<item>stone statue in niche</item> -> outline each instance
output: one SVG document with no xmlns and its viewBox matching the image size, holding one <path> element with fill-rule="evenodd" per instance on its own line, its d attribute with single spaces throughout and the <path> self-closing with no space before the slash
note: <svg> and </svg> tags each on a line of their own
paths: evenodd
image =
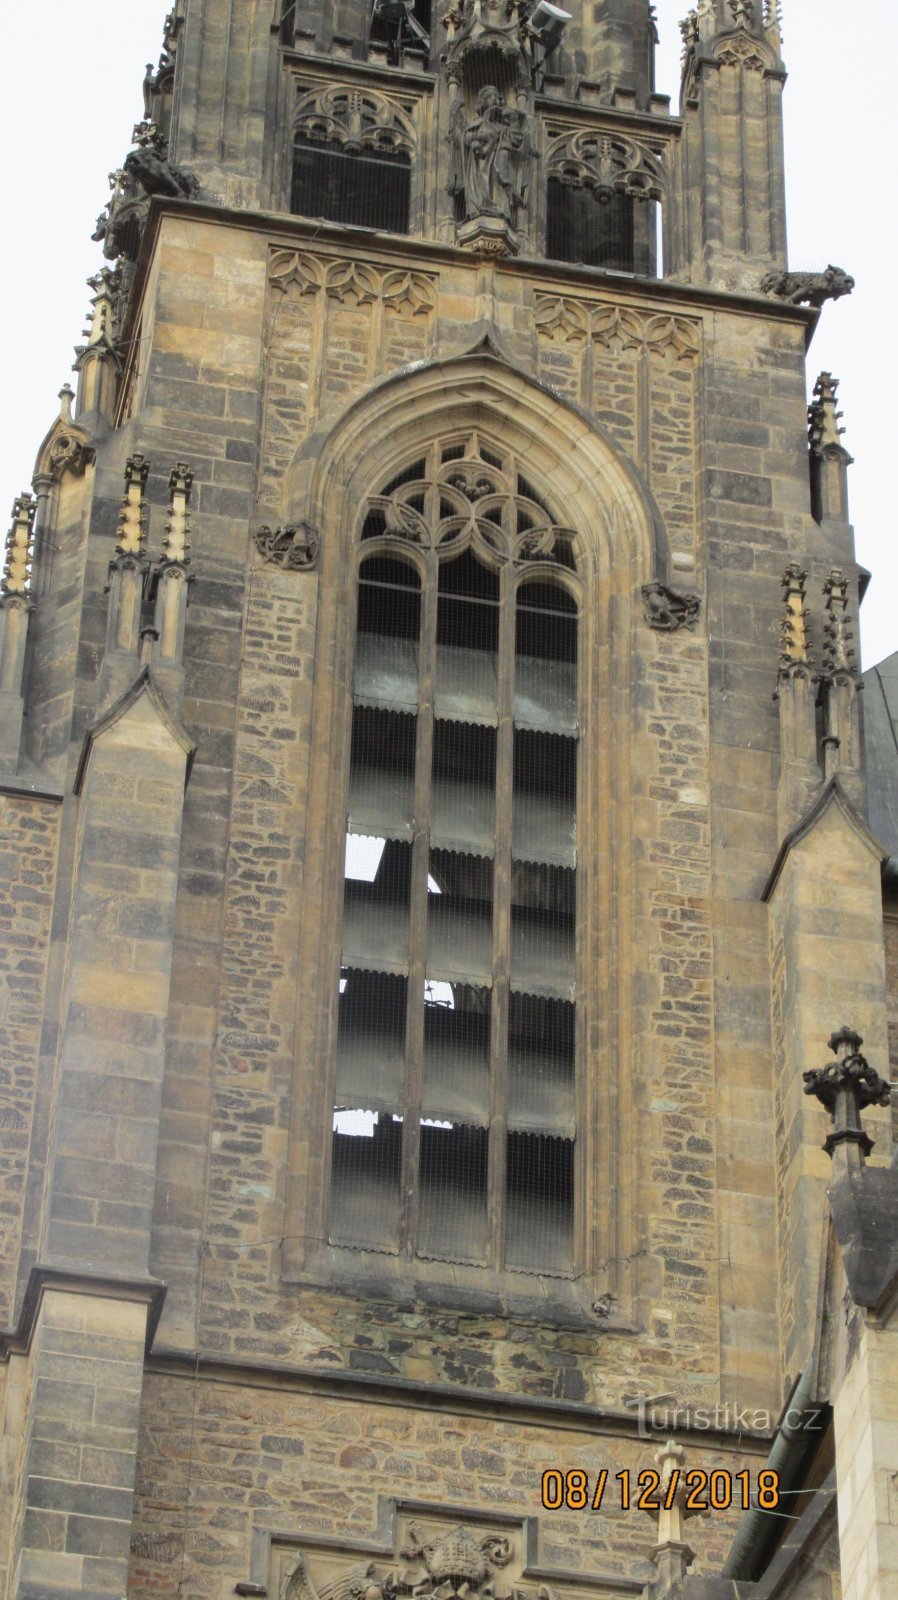
<svg viewBox="0 0 898 1600">
<path fill-rule="evenodd" d="M 515 230 L 520 212 L 527 207 L 533 155 L 530 120 L 525 112 L 508 106 L 495 86 L 487 85 L 479 92 L 474 119 L 466 124 L 464 107 L 460 105 L 454 118 L 449 190 L 461 203 L 464 221 L 486 217 L 499 218 Z"/>
</svg>

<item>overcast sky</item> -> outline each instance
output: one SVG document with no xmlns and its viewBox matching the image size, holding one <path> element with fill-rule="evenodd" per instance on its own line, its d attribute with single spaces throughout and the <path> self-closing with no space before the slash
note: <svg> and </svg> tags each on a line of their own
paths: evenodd
<svg viewBox="0 0 898 1600">
<path fill-rule="evenodd" d="M 6 234 L 0 269 L 7 318 L 5 412 L 0 470 L 0 517 L 29 483 L 38 446 L 57 410 L 56 394 L 71 374 L 72 348 L 81 338 L 90 297 L 84 280 L 103 263 L 90 235 L 108 192 L 106 174 L 127 153 L 133 124 L 142 114 L 141 84 L 145 62 L 158 59 L 166 0 L 46 0 L 38 7 L 11 6 L 3 32 L 8 71 L 0 108 L 0 147 L 3 151 Z M 827 307 L 809 356 L 809 388 L 819 370 L 830 369 L 841 379 L 847 445 L 857 460 L 850 479 L 859 558 L 875 575 L 863 611 L 863 660 L 869 665 L 898 648 L 896 502 L 888 463 L 897 444 L 886 433 L 890 415 L 884 389 L 895 381 L 896 323 L 894 272 L 889 263 L 895 230 L 886 126 L 890 115 L 894 0 L 785 0 L 785 57 L 791 76 L 786 92 L 786 138 L 792 267 L 818 269 L 833 261 L 856 276 L 855 296 Z M 658 90 L 678 97 L 679 22 L 688 0 L 657 0 L 662 42 L 658 71 Z M 569 10 L 589 0 L 564 0 Z"/>
</svg>

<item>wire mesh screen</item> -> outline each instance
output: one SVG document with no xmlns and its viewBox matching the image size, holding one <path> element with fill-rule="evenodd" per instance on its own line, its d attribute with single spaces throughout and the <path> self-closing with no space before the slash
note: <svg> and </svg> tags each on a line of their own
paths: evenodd
<svg viewBox="0 0 898 1600">
<path fill-rule="evenodd" d="M 573 1140 L 576 1129 L 575 1082 L 575 1008 L 572 1003 L 521 993 L 511 993 L 509 1010 L 508 1062 L 509 1076 L 508 1126 L 513 1132 L 544 1132 Z"/>
<path fill-rule="evenodd" d="M 404 152 L 357 153 L 336 144 L 324 144 L 299 136 L 295 140 L 291 205 L 292 214 L 404 234 L 409 232 L 411 169 L 408 157 Z"/>
<path fill-rule="evenodd" d="M 421 1127 L 419 1199 L 418 1254 L 456 1262 L 485 1263 L 487 1250 L 488 1134 L 486 1129 L 458 1124 L 433 1125 L 425 1121 Z"/>
<path fill-rule="evenodd" d="M 506 1266 L 519 1270 L 564 1274 L 571 1272 L 573 1262 L 573 1141 L 543 1134 L 510 1133 L 508 1137 L 506 1215 Z"/>
<path fill-rule="evenodd" d="M 360 572 L 354 669 L 334 1126 L 331 1241 L 373 1251 L 404 1250 L 429 1259 L 557 1275 L 573 1271 L 576 991 L 577 608 L 561 571 L 554 582 L 547 561 L 573 566 L 573 546 L 564 530 L 551 539 L 552 514 L 529 481 L 491 445 L 451 437 L 388 482 L 361 518 L 367 555 Z M 540 553 L 533 577 L 511 577 L 515 598 L 503 609 L 496 551 L 521 548 L 524 534 Z M 425 607 L 418 571 L 391 553 L 397 527 L 414 533 L 436 594 Z"/>
<path fill-rule="evenodd" d="M 551 177 L 547 183 L 546 206 L 546 254 L 551 259 L 653 277 L 658 271 L 656 239 L 658 202 L 618 192 L 612 198 L 600 200 L 588 186 L 579 186 Z"/>
<path fill-rule="evenodd" d="M 561 585 L 542 581 L 525 583 L 519 591 L 516 615 L 516 687 L 512 803 L 511 937 L 508 1060 L 509 1090 L 506 1177 L 506 1264 L 517 1269 L 564 1273 L 571 1270 L 573 1242 L 573 1152 L 576 1127 L 575 1086 L 577 705 L 576 697 L 577 611 L 573 598 Z"/>
<path fill-rule="evenodd" d="M 390 1253 L 397 1251 L 399 1234 L 399 1205 L 403 1123 L 392 1114 L 375 1114 L 355 1109 L 336 1113 L 333 1140 L 331 1204 L 329 1236 L 332 1243 Z"/>
<path fill-rule="evenodd" d="M 414 804 L 416 721 L 414 715 L 357 704 L 353 711 L 352 751 L 349 783 L 348 833 L 411 840 Z"/>
<path fill-rule="evenodd" d="M 425 1118 L 435 1122 L 451 1122 L 485 1129 L 489 1124 L 491 1007 L 490 990 L 486 988 L 428 978 L 425 982 L 423 1108 Z"/>
<path fill-rule="evenodd" d="M 394 65 L 400 65 L 408 56 L 425 68 L 431 55 L 432 11 L 431 0 L 389 0 L 373 1 L 369 29 L 369 42 L 386 48 L 389 62 Z"/>
<path fill-rule="evenodd" d="M 376 555 L 362 564 L 358 592 L 356 651 L 347 823 L 329 1236 L 333 1242 L 376 1250 L 396 1250 L 399 1240 L 399 1198 L 405 1082 L 407 994 L 418 663 L 421 599 L 418 575 L 405 563 Z"/>
</svg>

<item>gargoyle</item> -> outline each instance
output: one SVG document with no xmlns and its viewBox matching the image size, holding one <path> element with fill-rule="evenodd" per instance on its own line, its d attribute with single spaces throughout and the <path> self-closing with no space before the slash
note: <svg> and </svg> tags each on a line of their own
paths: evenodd
<svg viewBox="0 0 898 1600">
<path fill-rule="evenodd" d="M 842 269 L 831 264 L 821 273 L 791 273 L 771 272 L 764 277 L 760 285 L 761 292 L 792 305 L 807 303 L 818 309 L 829 299 L 837 299 L 851 293 L 855 287 L 855 280 Z"/>
<path fill-rule="evenodd" d="M 188 198 L 196 194 L 198 187 L 197 179 L 173 163 L 163 154 L 149 147 L 145 146 L 131 151 L 125 158 L 124 171 L 140 184 L 146 194 L 178 198 Z"/>
<path fill-rule="evenodd" d="M 678 592 L 660 583 L 656 582 L 643 586 L 642 593 L 645 604 L 645 618 L 650 627 L 658 631 L 674 632 L 683 627 L 691 630 L 695 628 L 700 610 L 700 598 L 697 594 Z"/>
</svg>

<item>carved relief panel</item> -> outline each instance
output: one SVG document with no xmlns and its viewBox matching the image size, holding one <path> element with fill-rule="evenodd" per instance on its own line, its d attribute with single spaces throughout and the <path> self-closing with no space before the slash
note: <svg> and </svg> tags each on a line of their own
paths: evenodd
<svg viewBox="0 0 898 1600">
<path fill-rule="evenodd" d="M 468 1510 L 421 1503 L 381 1500 L 379 1526 L 372 1540 L 338 1546 L 336 1541 L 298 1538 L 294 1541 L 271 1539 L 269 1583 L 250 1586 L 254 1595 L 266 1591 L 272 1600 L 505 1600 L 603 1600 L 619 1595 L 619 1584 L 596 1575 L 584 1576 L 572 1590 L 567 1573 L 556 1575 L 537 1561 L 538 1523 L 536 1518 L 517 1519 L 501 1512 L 491 1517 Z"/>
<path fill-rule="evenodd" d="M 260 475 L 260 500 L 263 511 L 277 511 L 283 476 L 305 437 L 313 430 L 319 416 L 334 415 L 376 378 L 413 362 L 427 359 L 432 352 L 436 313 L 438 280 L 435 275 L 404 268 L 394 269 L 362 261 L 285 249 L 273 251 L 270 261 L 266 377 Z"/>
<path fill-rule="evenodd" d="M 701 323 L 694 318 L 607 303 L 539 294 L 536 299 L 537 361 L 541 377 L 591 412 L 640 468 L 658 499 L 674 551 L 691 557 L 696 526 L 697 419 L 696 388 L 701 349 Z"/>
</svg>

